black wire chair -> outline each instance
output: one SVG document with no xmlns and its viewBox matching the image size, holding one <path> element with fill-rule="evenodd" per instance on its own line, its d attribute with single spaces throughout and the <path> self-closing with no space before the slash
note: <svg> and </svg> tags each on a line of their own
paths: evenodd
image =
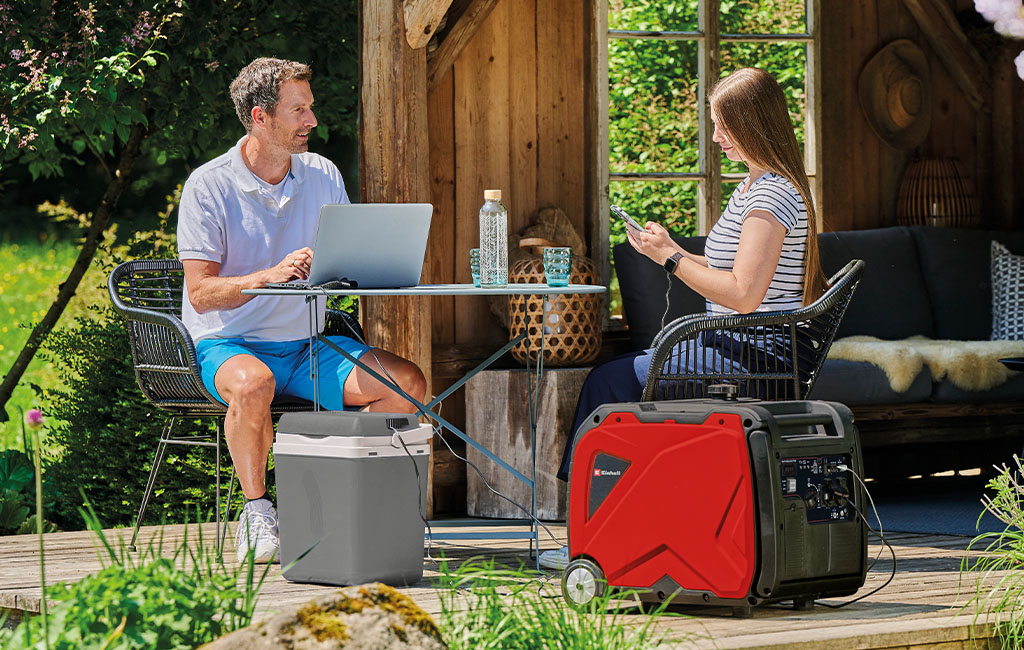
<svg viewBox="0 0 1024 650">
<path fill-rule="evenodd" d="M 813 386 L 849 303 L 862 277 L 865 265 L 863 260 L 853 260 L 831 278 L 826 292 L 810 305 L 789 312 L 767 312 L 730 316 L 691 315 L 682 317 L 667 325 L 653 341 L 654 351 L 642 401 L 654 401 L 699 398 L 715 393 L 770 400 L 805 399 Z"/>
<path fill-rule="evenodd" d="M 222 535 L 220 497 L 221 439 L 223 435 L 223 423 L 227 408 L 208 392 L 201 379 L 194 342 L 180 320 L 184 283 L 183 267 L 178 259 L 167 260 L 141 260 L 122 263 L 113 270 L 108 279 L 108 290 L 115 310 L 126 319 L 137 382 L 145 398 L 155 406 L 170 413 L 163 429 L 136 519 L 129 549 L 134 550 L 142 519 L 152 496 L 159 468 L 166 456 L 169 445 L 203 446 L 215 448 L 217 548 L 221 549 L 225 538 L 236 469 L 232 466 Z M 349 335 L 362 340 L 363 334 L 357 320 L 347 312 L 330 309 L 326 318 L 325 331 Z M 217 433 L 206 435 L 175 435 L 174 428 L 178 420 L 216 417 Z M 313 409 L 312 402 L 293 397 L 276 397 L 271 406 L 272 415 L 293 411 L 304 411 Z"/>
</svg>

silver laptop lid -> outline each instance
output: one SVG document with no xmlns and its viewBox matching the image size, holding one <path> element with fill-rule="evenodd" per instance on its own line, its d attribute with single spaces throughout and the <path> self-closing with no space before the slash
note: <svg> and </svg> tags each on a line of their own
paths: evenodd
<svg viewBox="0 0 1024 650">
<path fill-rule="evenodd" d="M 416 286 L 420 280 L 433 206 L 425 203 L 375 204 L 327 204 L 322 207 L 308 283 L 314 285 L 344 278 L 356 282 L 359 288 L 392 288 Z"/>
</svg>

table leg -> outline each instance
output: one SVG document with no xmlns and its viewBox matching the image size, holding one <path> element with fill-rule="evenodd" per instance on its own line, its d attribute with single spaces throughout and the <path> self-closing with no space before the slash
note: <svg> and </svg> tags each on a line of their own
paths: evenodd
<svg viewBox="0 0 1024 650">
<path fill-rule="evenodd" d="M 314 411 L 318 411 L 321 409 L 319 397 L 319 384 L 318 380 L 319 372 L 319 346 L 317 343 L 319 331 L 317 320 L 316 298 L 313 296 L 306 296 L 306 302 L 308 306 L 309 322 L 310 377 L 313 387 L 313 399 Z"/>
<path fill-rule="evenodd" d="M 412 397 L 393 381 L 381 375 L 359 359 L 353 356 L 325 337 L 322 342 L 387 386 L 403 397 L 417 408 L 420 415 L 430 418 L 462 439 L 478 451 L 510 473 L 525 484 L 532 487 L 532 480 L 520 472 L 486 448 L 424 404 Z"/>
<path fill-rule="evenodd" d="M 433 408 L 472 377 L 498 359 L 509 349 L 523 340 L 527 340 L 527 372 L 529 377 L 529 341 L 524 332 L 468 373 L 453 386 L 426 405 L 413 398 L 392 380 L 381 375 L 360 360 L 347 352 L 325 337 L 317 337 L 317 343 L 321 342 L 328 346 L 415 405 L 421 415 L 433 420 L 453 433 L 529 487 L 531 491 L 530 532 L 474 533 L 446 533 L 432 534 L 431 538 L 436 540 L 459 539 L 517 539 L 528 538 L 530 542 L 530 553 L 535 561 L 535 567 L 539 572 L 539 524 L 537 519 L 536 468 L 536 417 L 539 406 L 539 387 L 543 366 L 543 335 L 541 339 L 540 355 L 536 368 L 537 374 L 535 382 L 528 380 L 528 403 L 530 415 L 531 457 L 531 474 L 529 478 L 435 412 Z M 315 345 L 310 355 L 317 354 L 319 345 Z M 318 367 L 318 358 L 313 367 Z"/>
</svg>

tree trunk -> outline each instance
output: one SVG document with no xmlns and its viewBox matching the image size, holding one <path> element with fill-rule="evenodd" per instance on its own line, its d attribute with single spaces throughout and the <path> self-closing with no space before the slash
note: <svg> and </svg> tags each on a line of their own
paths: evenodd
<svg viewBox="0 0 1024 650">
<path fill-rule="evenodd" d="M 59 287 L 58 295 L 42 319 L 33 329 L 27 341 L 0 386 L 0 423 L 8 420 L 6 405 L 32 359 L 56 324 L 79 285 L 94 257 L 99 242 L 121 195 L 128 186 L 130 172 L 141 151 L 141 144 L 145 136 L 145 127 L 135 124 L 120 156 L 119 163 L 99 205 L 93 214 L 93 218 L 79 254 L 67 278 Z"/>
</svg>

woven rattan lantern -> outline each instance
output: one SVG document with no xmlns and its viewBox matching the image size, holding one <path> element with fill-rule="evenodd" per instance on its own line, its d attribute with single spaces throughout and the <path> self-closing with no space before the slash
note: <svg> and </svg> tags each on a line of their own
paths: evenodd
<svg viewBox="0 0 1024 650">
<path fill-rule="evenodd" d="M 978 218 L 977 197 L 969 191 L 955 160 L 946 158 L 924 158 L 912 161 L 907 167 L 900 185 L 897 206 L 897 218 L 900 225 L 922 225 L 952 227 L 970 227 L 976 225 Z"/>
<path fill-rule="evenodd" d="M 555 367 L 589 364 L 597 357 L 602 343 L 601 316 L 602 294 L 559 294 L 543 296 L 510 296 L 509 301 L 509 320 L 511 337 L 516 337 L 525 330 L 528 338 L 511 349 L 512 356 L 521 363 L 526 363 L 528 348 L 531 362 L 536 362 L 540 348 L 542 331 L 544 336 L 544 364 Z M 542 259 L 539 254 L 531 254 L 512 263 L 509 272 L 509 281 L 513 283 L 545 283 Z M 573 254 L 569 282 L 575 284 L 596 284 L 599 278 L 596 265 L 585 257 Z M 532 241 L 524 240 L 520 243 L 525 247 Z M 533 249 L 540 252 L 540 246 Z"/>
</svg>

